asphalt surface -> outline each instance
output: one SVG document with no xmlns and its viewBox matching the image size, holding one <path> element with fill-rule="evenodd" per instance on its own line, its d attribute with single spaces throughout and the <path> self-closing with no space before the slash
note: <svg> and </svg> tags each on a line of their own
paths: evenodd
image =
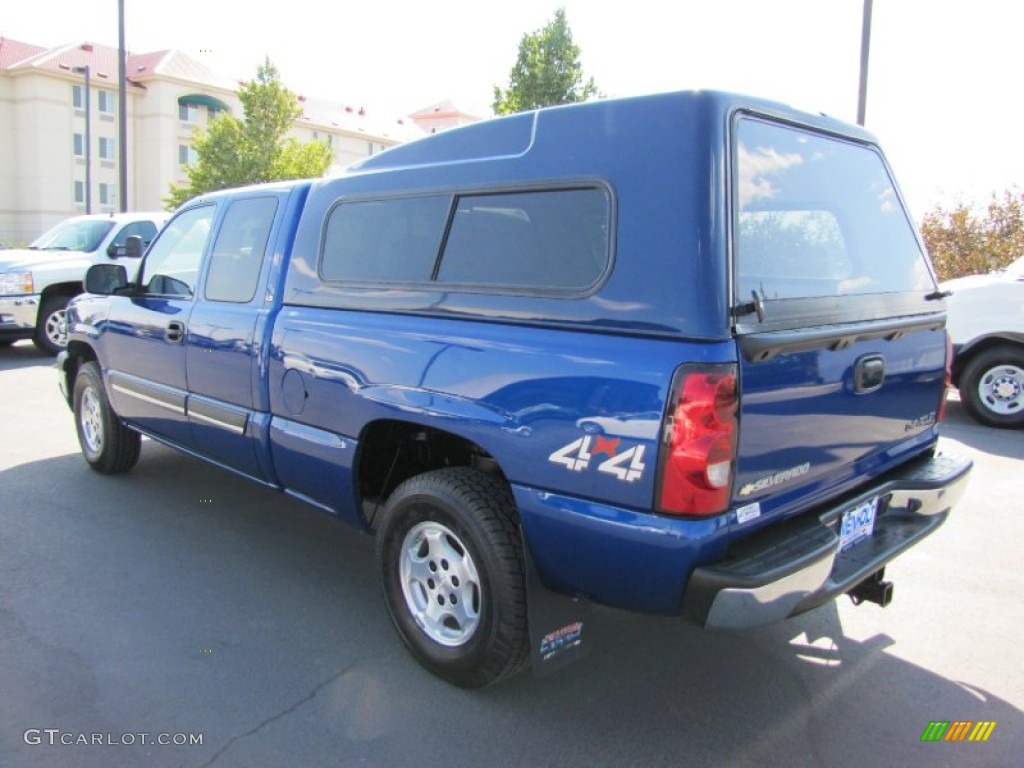
<svg viewBox="0 0 1024 768">
<path fill-rule="evenodd" d="M 58 394 L 52 360 L 23 342 L 0 352 L 0 766 L 568 766 L 1020 766 L 1024 752 L 1024 567 L 1024 434 L 976 426 L 953 401 L 943 433 L 977 462 L 966 497 L 944 528 L 888 568 L 896 596 L 887 609 L 842 600 L 780 625 L 745 632 L 708 632 L 677 621 L 598 608 L 591 620 L 597 636 L 589 657 L 545 679 L 525 675 L 481 692 L 464 692 L 435 679 L 413 662 L 390 625 L 374 571 L 372 540 L 311 508 L 147 441 L 138 467 L 114 479 L 90 471 L 79 455 L 72 418 Z M 933 720 L 997 722 L 987 743 L 921 743 L 922 732 Z M 201 735 L 201 745 L 154 745 L 183 738 Z"/>
</svg>

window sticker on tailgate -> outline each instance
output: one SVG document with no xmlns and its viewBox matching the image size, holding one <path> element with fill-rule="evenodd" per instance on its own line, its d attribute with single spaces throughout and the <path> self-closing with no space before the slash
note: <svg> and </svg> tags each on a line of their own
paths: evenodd
<svg viewBox="0 0 1024 768">
<path fill-rule="evenodd" d="M 742 524 L 759 517 L 761 513 L 759 502 L 753 502 L 736 509 L 736 515 L 737 523 Z"/>
</svg>

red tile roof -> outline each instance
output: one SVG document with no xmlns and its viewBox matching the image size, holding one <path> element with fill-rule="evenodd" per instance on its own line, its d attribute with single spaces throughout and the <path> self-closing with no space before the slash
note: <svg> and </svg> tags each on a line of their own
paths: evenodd
<svg viewBox="0 0 1024 768">
<path fill-rule="evenodd" d="M 461 116 L 479 120 L 479 116 L 466 112 L 460 108 L 450 99 L 446 99 L 442 101 L 428 106 L 414 112 L 410 116 L 415 120 L 421 118 L 460 117 Z"/>
<path fill-rule="evenodd" d="M 0 69 L 10 72 L 40 70 L 70 74 L 74 68 L 88 65 L 94 87 L 108 83 L 116 89 L 118 74 L 118 50 L 114 47 L 86 42 L 74 43 L 50 49 L 0 37 Z M 299 96 L 302 113 L 297 124 L 329 131 L 334 130 L 404 141 L 422 136 L 423 131 L 413 118 L 370 113 L 365 109 L 313 97 Z M 242 83 L 226 77 L 179 50 L 168 50 L 127 55 L 126 74 L 131 87 L 144 91 L 146 81 L 155 76 L 163 76 L 235 92 Z M 420 111 L 417 115 L 444 116 L 465 115 L 449 99 Z"/>
<path fill-rule="evenodd" d="M 423 136 L 423 131 L 407 118 L 376 113 L 359 106 L 347 105 L 318 98 L 300 95 L 296 98 L 302 111 L 297 123 L 313 129 L 322 128 L 328 131 L 346 131 L 352 133 L 363 133 L 370 136 L 388 138 L 404 141 Z"/>
<path fill-rule="evenodd" d="M 143 76 L 149 74 L 153 74 L 161 62 L 170 52 L 168 49 L 162 51 L 139 54 L 129 54 L 127 61 L 127 77 L 131 78 Z"/>
<path fill-rule="evenodd" d="M 36 70 L 69 73 L 76 67 L 89 66 L 92 80 L 94 86 L 108 83 L 115 88 L 118 80 L 118 50 L 113 47 L 84 42 L 47 49 L 39 49 L 35 55 L 13 63 L 5 68 L 9 71 Z M 131 85 L 139 86 L 129 81 Z"/>
<path fill-rule="evenodd" d="M 148 77 L 158 75 L 211 86 L 230 92 L 237 91 L 238 81 L 227 77 L 198 60 L 179 50 L 173 49 L 153 53 L 141 54 L 129 57 L 128 76 L 142 82 Z"/>
<path fill-rule="evenodd" d="M 21 61 L 25 60 L 45 51 L 44 47 L 9 39 L 0 37 L 0 69 L 6 69 Z"/>
</svg>

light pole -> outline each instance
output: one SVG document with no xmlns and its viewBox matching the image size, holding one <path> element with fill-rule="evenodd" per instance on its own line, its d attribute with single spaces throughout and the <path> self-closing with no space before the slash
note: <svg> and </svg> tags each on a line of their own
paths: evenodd
<svg viewBox="0 0 1024 768">
<path fill-rule="evenodd" d="M 864 0 L 863 15 L 860 72 L 857 123 L 862 126 L 865 124 L 868 68 L 872 8 L 873 0 Z"/>
<path fill-rule="evenodd" d="M 85 124 L 84 148 L 85 160 L 85 196 L 86 214 L 91 214 L 91 121 L 90 117 L 91 113 L 90 66 L 73 67 L 71 71 L 84 75 Z"/>
<path fill-rule="evenodd" d="M 127 120 L 126 111 L 127 107 L 126 90 L 126 57 L 124 13 L 124 0 L 118 0 L 118 19 L 119 39 L 118 62 L 119 100 L 118 108 L 119 188 L 119 196 L 120 210 L 123 214 L 128 210 L 127 177 Z"/>
</svg>

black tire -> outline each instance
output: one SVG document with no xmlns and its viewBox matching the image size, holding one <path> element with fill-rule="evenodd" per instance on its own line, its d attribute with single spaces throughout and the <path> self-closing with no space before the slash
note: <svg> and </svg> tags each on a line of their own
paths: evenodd
<svg viewBox="0 0 1024 768">
<path fill-rule="evenodd" d="M 33 338 L 34 345 L 42 352 L 55 356 L 65 349 L 67 344 L 66 321 L 66 308 L 72 297 L 64 295 L 52 295 L 43 300 L 37 318 L 37 322 Z"/>
<path fill-rule="evenodd" d="M 126 472 L 137 463 L 141 448 L 141 438 L 139 433 L 124 427 L 112 409 L 104 391 L 100 370 L 96 362 L 87 362 L 79 368 L 75 381 L 73 395 L 73 409 L 78 437 L 83 455 L 91 468 L 104 474 L 116 474 Z"/>
<path fill-rule="evenodd" d="M 515 505 L 509 487 L 497 477 L 467 468 L 445 468 L 418 475 L 400 485 L 389 498 L 377 532 L 377 555 L 386 603 L 397 630 L 414 657 L 433 674 L 459 687 L 474 688 L 492 684 L 518 673 L 529 664 L 529 653 L 524 562 Z"/>
<path fill-rule="evenodd" d="M 962 370 L 959 380 L 959 389 L 963 406 L 974 419 L 983 424 L 999 428 L 1018 428 L 1024 426 L 1024 348 L 1007 345 L 1003 345 L 984 350 L 971 358 Z"/>
</svg>

